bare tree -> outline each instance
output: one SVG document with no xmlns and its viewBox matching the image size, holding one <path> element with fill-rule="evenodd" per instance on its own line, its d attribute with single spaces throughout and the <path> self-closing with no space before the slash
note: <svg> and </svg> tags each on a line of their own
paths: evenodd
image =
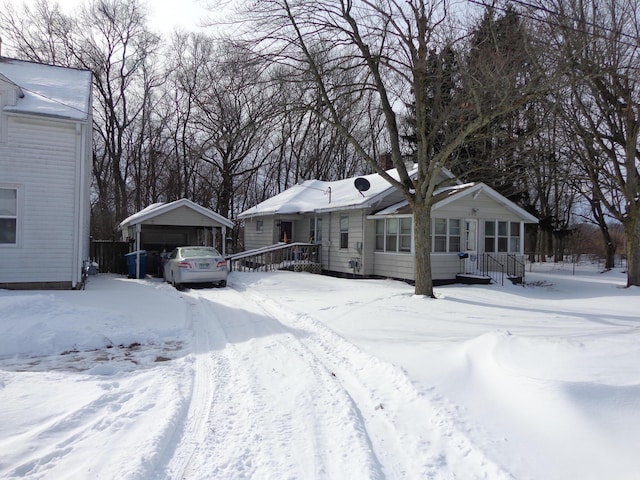
<svg viewBox="0 0 640 480">
<path fill-rule="evenodd" d="M 73 64 L 73 59 L 65 44 L 65 38 L 72 33 L 75 27 L 73 19 L 63 14 L 58 5 L 47 0 L 37 0 L 31 5 L 25 2 L 17 6 L 5 0 L 0 11 L 0 34 L 10 45 L 18 57 L 42 63 L 69 66 Z"/>
<path fill-rule="evenodd" d="M 454 19 L 447 0 L 332 1 L 268 0 L 252 5 L 253 28 L 262 33 L 254 47 L 257 53 L 270 61 L 286 65 L 297 73 L 292 80 L 312 77 L 320 102 L 308 108 L 343 134 L 370 167 L 403 193 L 413 210 L 415 244 L 416 294 L 434 296 L 430 260 L 431 242 L 430 237 L 431 209 L 441 170 L 450 163 L 454 153 L 469 136 L 493 120 L 518 108 L 539 93 L 539 76 L 517 84 L 501 80 L 513 77 L 515 64 L 509 54 L 496 48 L 483 63 L 467 61 L 464 54 L 464 37 L 449 25 Z M 386 131 L 386 143 L 400 179 L 392 178 L 379 164 L 368 145 L 363 145 L 351 126 L 345 123 L 337 107 L 343 99 L 374 93 Z M 416 118 L 416 157 L 418 168 L 416 178 L 410 178 L 404 163 L 399 119 L 408 103 L 414 105 Z M 442 59 L 455 52 L 459 69 L 452 75 L 442 69 Z M 465 88 L 454 89 L 451 79 Z"/>
<path fill-rule="evenodd" d="M 138 186 L 144 176 L 140 167 L 146 136 L 151 132 L 148 127 L 151 90 L 160 83 L 154 67 L 153 57 L 159 45 L 159 38 L 147 29 L 146 13 L 139 0 L 93 0 L 83 5 L 72 15 L 65 15 L 56 5 L 44 0 L 38 0 L 33 10 L 24 5 L 19 13 L 10 8 L 0 13 L 3 30 L 10 32 L 14 49 L 22 56 L 31 60 L 92 70 L 94 86 L 94 138 L 93 171 L 96 202 L 93 206 L 92 234 L 99 236 L 111 236 L 118 222 L 130 213 L 132 190 L 137 198 L 136 207 L 142 203 Z M 133 188 L 130 181 L 134 172 Z"/>
<path fill-rule="evenodd" d="M 533 12 L 543 18 L 549 32 L 547 38 L 556 42 L 549 51 L 558 53 L 558 63 L 571 87 L 565 99 L 559 98 L 559 102 L 566 100 L 564 111 L 568 125 L 579 143 L 575 160 L 590 181 L 590 196 L 624 226 L 628 262 L 627 285 L 640 286 L 640 152 L 638 145 L 640 134 L 640 81 L 638 75 L 640 60 L 640 5 L 637 0 L 549 0 Z"/>
</svg>

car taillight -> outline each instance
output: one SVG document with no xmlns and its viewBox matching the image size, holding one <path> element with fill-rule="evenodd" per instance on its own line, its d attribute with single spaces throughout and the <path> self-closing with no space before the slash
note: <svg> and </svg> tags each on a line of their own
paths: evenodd
<svg viewBox="0 0 640 480">
<path fill-rule="evenodd" d="M 226 269 L 226 261 L 224 260 L 219 260 L 217 264 L 217 268 L 221 268 L 225 267 Z"/>
<path fill-rule="evenodd" d="M 178 261 L 178 268 L 191 268 L 191 266 L 189 262 L 184 261 L 180 261 L 179 263 Z"/>
</svg>

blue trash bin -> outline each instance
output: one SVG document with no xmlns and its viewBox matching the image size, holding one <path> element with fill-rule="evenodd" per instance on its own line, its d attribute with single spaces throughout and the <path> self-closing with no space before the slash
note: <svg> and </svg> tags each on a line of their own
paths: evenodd
<svg viewBox="0 0 640 480">
<path fill-rule="evenodd" d="M 132 252 L 125 255 L 127 266 L 128 278 L 136 278 L 137 262 L 138 254 L 140 259 L 139 275 L 137 278 L 145 278 L 146 274 L 146 270 L 147 256 L 146 250 L 142 250 L 138 251 Z"/>
</svg>

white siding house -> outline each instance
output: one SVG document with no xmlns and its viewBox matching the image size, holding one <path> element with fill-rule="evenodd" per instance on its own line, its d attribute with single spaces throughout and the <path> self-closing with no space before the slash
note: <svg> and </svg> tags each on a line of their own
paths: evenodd
<svg viewBox="0 0 640 480">
<path fill-rule="evenodd" d="M 373 174 L 362 177 L 370 187 L 365 191 L 357 190 L 355 178 L 333 182 L 307 181 L 291 188 L 241 213 L 238 218 L 243 220 L 245 246 L 247 250 L 263 248 L 278 242 L 288 241 L 317 243 L 320 247 L 320 263 L 323 271 L 334 274 L 367 277 L 386 277 L 415 281 L 413 225 L 412 213 L 401 193 L 379 175 Z M 434 281 L 444 283 L 454 281 L 464 275 L 471 275 L 515 263 L 524 265 L 524 223 L 537 223 L 537 219 L 486 185 L 479 183 L 460 185 L 447 170 L 442 172 L 441 183 L 446 186 L 436 192 L 436 202 L 432 211 L 432 272 Z M 396 170 L 389 170 L 391 176 L 397 176 Z M 486 261 L 494 262 L 488 267 Z"/>
<path fill-rule="evenodd" d="M 52 66 L 0 57 L 0 288 L 76 288 L 80 285 L 82 263 L 89 256 L 89 192 L 92 143 L 91 87 L 92 79 L 89 71 Z"/>
</svg>

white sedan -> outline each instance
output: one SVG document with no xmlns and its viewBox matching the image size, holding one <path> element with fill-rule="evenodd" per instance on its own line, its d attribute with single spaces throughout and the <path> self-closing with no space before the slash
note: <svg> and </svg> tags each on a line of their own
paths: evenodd
<svg viewBox="0 0 640 480">
<path fill-rule="evenodd" d="M 172 252 L 164 265 L 164 270 L 163 275 L 165 280 L 177 288 L 183 284 L 194 283 L 214 283 L 221 287 L 226 287 L 228 271 L 226 260 L 214 247 L 194 246 L 176 247 Z"/>
</svg>

